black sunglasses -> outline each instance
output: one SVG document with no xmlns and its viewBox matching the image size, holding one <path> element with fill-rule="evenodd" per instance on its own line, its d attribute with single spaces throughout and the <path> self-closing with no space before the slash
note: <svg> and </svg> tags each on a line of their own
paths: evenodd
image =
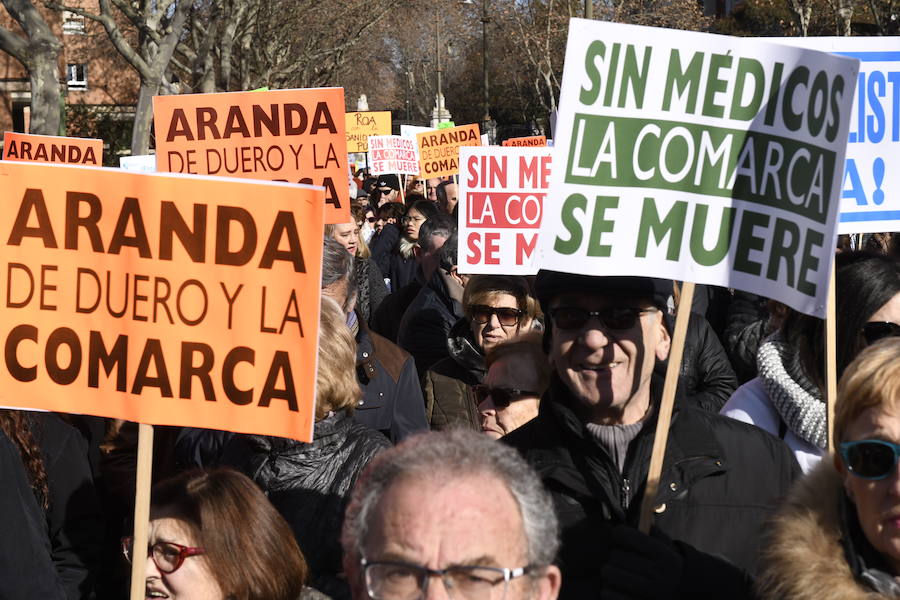
<svg viewBox="0 0 900 600">
<path fill-rule="evenodd" d="M 554 325 L 561 329 L 581 329 L 591 318 L 595 318 L 606 328 L 617 330 L 627 330 L 633 328 L 642 314 L 656 312 L 660 309 L 652 308 L 645 309 L 632 307 L 609 307 L 594 311 L 589 310 L 578 307 L 563 307 L 551 308 L 548 313 Z"/>
<path fill-rule="evenodd" d="M 876 480 L 885 479 L 894 472 L 900 453 L 900 445 L 878 439 L 868 439 L 841 443 L 838 449 L 847 467 L 852 474 L 863 479 Z"/>
<path fill-rule="evenodd" d="M 524 396 L 539 397 L 538 392 L 509 388 L 491 387 L 481 384 L 473 386 L 476 405 L 478 405 L 489 397 L 497 408 L 504 408 L 509 407 L 510 403 Z"/>
<path fill-rule="evenodd" d="M 485 305 L 472 305 L 469 309 L 472 319 L 479 324 L 487 324 L 491 319 L 492 315 L 496 315 L 500 324 L 509 327 L 517 324 L 523 314 L 522 310 L 516 308 L 502 307 L 497 308 Z"/>
<path fill-rule="evenodd" d="M 868 345 L 873 344 L 879 340 L 884 338 L 900 336 L 900 325 L 892 322 L 867 322 L 862 328 L 863 335 Z"/>
</svg>

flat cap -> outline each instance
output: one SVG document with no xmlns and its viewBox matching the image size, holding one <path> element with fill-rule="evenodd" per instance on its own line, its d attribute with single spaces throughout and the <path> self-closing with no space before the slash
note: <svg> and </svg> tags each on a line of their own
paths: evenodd
<svg viewBox="0 0 900 600">
<path fill-rule="evenodd" d="M 556 296 L 565 293 L 598 293 L 632 295 L 650 299 L 657 307 L 667 312 L 669 299 L 673 292 L 672 280 L 635 276 L 596 276 L 577 274 L 541 269 L 536 276 L 535 293 L 544 311 L 548 309 L 550 301 Z"/>
</svg>

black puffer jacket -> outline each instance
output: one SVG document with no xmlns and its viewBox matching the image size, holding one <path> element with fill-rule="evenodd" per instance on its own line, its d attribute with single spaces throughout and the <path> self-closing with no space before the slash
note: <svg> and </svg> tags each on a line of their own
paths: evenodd
<svg viewBox="0 0 900 600">
<path fill-rule="evenodd" d="M 476 408 L 472 386 L 481 383 L 485 375 L 485 357 L 475 345 L 468 318 L 462 318 L 452 327 L 447 342 L 447 346 L 450 356 L 437 362 L 424 375 L 422 385 L 424 393 L 427 418 L 432 429 L 441 430 L 458 427 L 481 431 L 480 420 Z"/>
<path fill-rule="evenodd" d="M 737 379 L 724 350 L 715 333 L 706 319 L 699 314 L 691 313 L 687 333 L 680 373 L 679 385 L 687 402 L 709 412 L 718 413 L 730 397 L 737 387 Z"/>
<path fill-rule="evenodd" d="M 674 413 L 656 503 L 655 527 L 672 539 L 688 544 L 702 553 L 721 556 L 751 574 L 755 570 L 761 528 L 800 471 L 787 446 L 760 429 L 688 406 Z M 561 549 L 559 560 L 563 573 L 563 599 L 595 597 L 602 586 L 600 571 L 609 553 L 609 529 L 615 523 L 637 524 L 655 433 L 655 417 L 651 418 L 629 446 L 623 475 L 606 452 L 593 438 L 572 409 L 573 398 L 557 376 L 540 404 L 538 417 L 501 439 L 519 450 L 538 473 L 552 495 L 561 526 Z M 661 394 L 662 380 L 655 376 L 650 390 Z M 726 593 L 715 597 L 734 597 Z"/>
<path fill-rule="evenodd" d="M 769 316 L 766 306 L 767 299 L 750 293 L 735 291 L 734 296 L 728 310 L 728 320 L 724 334 L 724 346 L 737 377 L 739 384 L 743 384 L 757 376 L 756 356 L 763 339 L 771 332 L 769 325 Z"/>
<path fill-rule="evenodd" d="M 381 433 L 356 423 L 346 411 L 340 411 L 315 424 L 313 443 L 304 443 L 289 439 L 266 436 L 240 435 L 231 439 L 225 448 L 221 463 L 236 468 L 251 477 L 263 490 L 292 528 L 311 571 L 311 586 L 336 599 L 350 598 L 346 580 L 337 576 L 342 571 L 340 538 L 343 516 L 349 494 L 361 471 L 375 454 L 391 445 Z"/>
</svg>

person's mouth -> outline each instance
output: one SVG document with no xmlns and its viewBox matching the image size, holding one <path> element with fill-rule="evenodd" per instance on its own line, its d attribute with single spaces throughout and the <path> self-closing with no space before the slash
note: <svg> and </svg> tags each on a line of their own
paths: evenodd
<svg viewBox="0 0 900 600">
<path fill-rule="evenodd" d="M 145 597 L 146 599 L 155 598 L 169 598 L 168 594 L 152 586 L 146 586 Z"/>
<path fill-rule="evenodd" d="M 594 371 L 599 372 L 611 370 L 616 368 L 622 364 L 622 361 L 612 361 L 596 364 L 587 364 L 579 365 L 576 370 L 583 371 Z"/>
</svg>

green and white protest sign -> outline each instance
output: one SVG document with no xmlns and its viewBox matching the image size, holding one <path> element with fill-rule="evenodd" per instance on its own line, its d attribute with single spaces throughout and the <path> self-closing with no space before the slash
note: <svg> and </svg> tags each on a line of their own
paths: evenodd
<svg viewBox="0 0 900 600">
<path fill-rule="evenodd" d="M 554 270 L 609 275 L 647 275 L 737 288 L 777 299 L 803 312 L 824 316 L 848 128 L 859 64 L 858 60 L 750 39 L 573 19 L 570 24 L 550 183 L 551 205 L 546 206 L 539 236 L 540 266 Z"/>
</svg>

